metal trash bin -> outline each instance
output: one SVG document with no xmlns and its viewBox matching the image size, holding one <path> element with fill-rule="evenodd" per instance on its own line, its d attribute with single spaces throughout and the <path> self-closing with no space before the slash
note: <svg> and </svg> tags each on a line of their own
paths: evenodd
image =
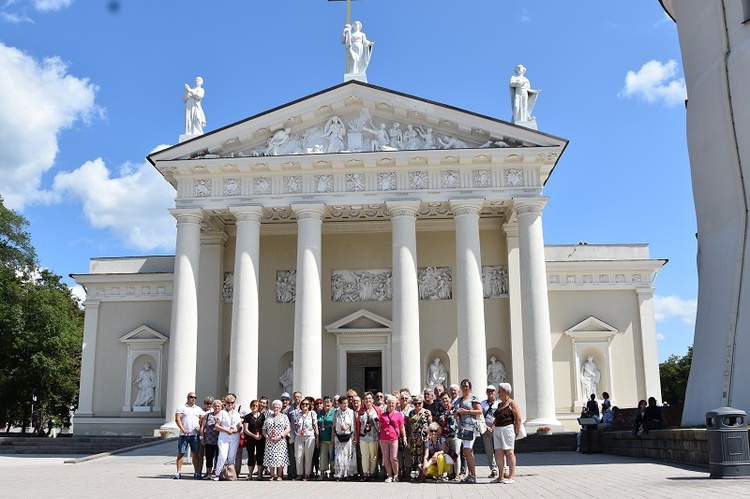
<svg viewBox="0 0 750 499">
<path fill-rule="evenodd" d="M 744 411 L 728 407 L 721 407 L 706 413 L 707 436 L 709 452 L 709 469 L 711 478 L 750 476 L 750 447 L 748 441 L 748 429 L 747 416 Z"/>
</svg>

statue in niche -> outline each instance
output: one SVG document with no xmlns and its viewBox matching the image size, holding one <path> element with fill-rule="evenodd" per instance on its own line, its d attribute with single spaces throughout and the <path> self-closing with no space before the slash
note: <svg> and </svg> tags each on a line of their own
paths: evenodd
<svg viewBox="0 0 750 499">
<path fill-rule="evenodd" d="M 593 355 L 589 355 L 586 362 L 583 363 L 580 371 L 581 379 L 581 383 L 583 394 L 583 399 L 588 400 L 592 394 L 596 395 L 597 391 L 597 385 L 600 380 L 601 374 L 596 365 L 593 359 L 594 359 Z"/>
<path fill-rule="evenodd" d="M 403 133 L 403 146 L 405 150 L 416 150 L 422 148 L 422 141 L 419 137 L 417 131 L 412 127 L 414 125 L 408 124 L 406 129 Z"/>
<path fill-rule="evenodd" d="M 362 25 L 360 21 L 355 21 L 352 25 L 346 24 L 342 34 L 342 43 L 346 46 L 347 62 L 347 74 L 364 74 L 370 62 L 374 42 L 368 40 L 364 32 L 361 31 Z"/>
<path fill-rule="evenodd" d="M 511 77 L 509 85 L 512 108 L 512 123 L 527 122 L 532 122 L 536 119 L 531 115 L 540 90 L 532 90 L 529 80 L 525 77 L 526 69 L 524 66 L 519 64 L 515 69 L 515 75 Z"/>
<path fill-rule="evenodd" d="M 293 361 L 290 361 L 289 365 L 282 375 L 280 376 L 279 381 L 283 387 L 283 391 L 291 394 L 293 391 Z"/>
<path fill-rule="evenodd" d="M 433 390 L 435 386 L 439 384 L 445 386 L 446 386 L 448 375 L 446 368 L 439 358 L 435 358 L 428 366 L 426 376 L 426 389 Z"/>
<path fill-rule="evenodd" d="M 325 126 L 322 136 L 328 139 L 328 143 L 325 152 L 329 153 L 334 152 L 339 152 L 345 149 L 344 138 L 346 134 L 346 127 L 338 116 L 333 116 L 328 121 Z"/>
<path fill-rule="evenodd" d="M 206 91 L 202 88 L 203 80 L 200 76 L 195 79 L 195 88 L 190 88 L 189 84 L 185 84 L 185 88 L 183 100 L 185 103 L 185 135 L 200 135 L 204 133 L 203 129 L 206 124 L 206 118 L 201 103 Z"/>
<path fill-rule="evenodd" d="M 506 370 L 504 364 L 500 361 L 494 356 L 491 356 L 487 368 L 487 379 L 488 383 L 496 387 L 501 383 L 507 382 L 507 375 Z"/>
<path fill-rule="evenodd" d="M 156 374 L 152 368 L 150 363 L 146 362 L 133 383 L 133 385 L 138 387 L 139 391 L 133 404 L 133 406 L 151 406 L 155 400 Z"/>
</svg>

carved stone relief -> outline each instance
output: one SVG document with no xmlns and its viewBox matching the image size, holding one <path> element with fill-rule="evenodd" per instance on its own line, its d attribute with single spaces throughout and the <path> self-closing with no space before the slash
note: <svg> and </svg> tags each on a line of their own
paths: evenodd
<svg viewBox="0 0 750 499">
<path fill-rule="evenodd" d="M 333 175 L 315 175 L 315 192 L 322 193 L 328 193 L 333 192 Z"/>
<path fill-rule="evenodd" d="M 508 293 L 508 273 L 507 266 L 482 266 L 482 277 L 484 293 L 484 298 L 496 298 L 506 296 Z"/>
<path fill-rule="evenodd" d="M 336 270 L 332 272 L 331 283 L 332 301 L 337 302 L 389 301 L 392 297 L 392 274 L 390 270 Z"/>
<path fill-rule="evenodd" d="M 418 269 L 418 280 L 419 296 L 420 300 L 448 300 L 452 299 L 452 275 L 450 267 L 427 267 Z"/>
<path fill-rule="evenodd" d="M 225 304 L 233 304 L 234 277 L 234 272 L 224 272 L 224 278 L 222 288 L 222 302 Z"/>
<path fill-rule="evenodd" d="M 264 177 L 254 178 L 254 192 L 256 195 L 267 194 L 271 194 L 271 183 L 269 178 Z"/>
<path fill-rule="evenodd" d="M 194 191 L 195 197 L 206 197 L 210 196 L 211 192 L 211 187 L 212 183 L 211 179 L 199 179 L 195 180 Z"/>
<path fill-rule="evenodd" d="M 427 189 L 429 186 L 429 177 L 426 171 L 416 171 L 412 172 L 409 172 L 409 189 Z"/>
<path fill-rule="evenodd" d="M 234 178 L 224 179 L 224 187 L 223 192 L 224 196 L 238 196 L 241 192 L 241 180 Z"/>
<path fill-rule="evenodd" d="M 379 173 L 377 178 L 378 190 L 383 191 L 392 190 L 396 190 L 396 176 L 395 172 L 387 172 L 385 173 Z"/>
<path fill-rule="evenodd" d="M 491 187 L 491 174 L 490 170 L 484 169 L 479 170 L 475 170 L 472 172 L 473 178 L 474 187 Z"/>
<path fill-rule="evenodd" d="M 365 178 L 364 174 L 358 173 L 352 173 L 350 174 L 346 174 L 346 190 L 349 192 L 357 192 L 365 190 Z"/>
<path fill-rule="evenodd" d="M 509 186 L 515 187 L 524 186 L 523 170 L 519 169 L 508 169 L 504 171 L 505 177 L 505 184 Z"/>
<path fill-rule="evenodd" d="M 276 272 L 276 299 L 277 303 L 294 303 L 296 296 L 296 270 L 284 270 Z"/>
<path fill-rule="evenodd" d="M 296 194 L 301 193 L 302 189 L 302 176 L 284 176 L 283 178 L 284 194 Z"/>
<path fill-rule="evenodd" d="M 441 173 L 441 186 L 444 188 L 455 188 L 459 187 L 459 175 L 458 171 L 454 170 L 447 170 Z"/>
</svg>

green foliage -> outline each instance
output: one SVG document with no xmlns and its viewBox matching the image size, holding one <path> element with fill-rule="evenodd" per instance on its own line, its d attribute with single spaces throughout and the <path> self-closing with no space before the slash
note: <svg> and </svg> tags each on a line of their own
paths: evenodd
<svg viewBox="0 0 750 499">
<path fill-rule="evenodd" d="M 676 355 L 672 355 L 664 362 L 659 366 L 662 389 L 662 399 L 667 401 L 671 404 L 683 404 L 692 360 L 693 348 L 692 346 L 688 348 L 687 354 L 681 357 Z"/>
<path fill-rule="evenodd" d="M 23 217 L 4 207 L 0 198 L 0 346 L 0 399 L 4 402 L 0 409 L 0 421 L 24 427 L 32 423 L 31 418 L 32 397 L 37 397 L 34 407 L 34 421 L 47 421 L 54 418 L 61 424 L 68 423 L 70 409 L 77 403 L 83 323 L 83 313 L 77 300 L 58 276 L 49 271 L 35 268 L 36 256 L 25 228 L 27 223 Z"/>
</svg>

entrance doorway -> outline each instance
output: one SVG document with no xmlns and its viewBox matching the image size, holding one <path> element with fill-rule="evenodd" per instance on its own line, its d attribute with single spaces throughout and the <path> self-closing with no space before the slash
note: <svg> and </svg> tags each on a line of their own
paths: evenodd
<svg viewBox="0 0 750 499">
<path fill-rule="evenodd" d="M 370 351 L 368 352 L 347 352 L 347 389 L 351 388 L 357 391 L 360 395 L 366 391 L 370 391 L 374 394 L 378 391 L 382 391 L 383 380 L 382 373 L 382 352 L 378 351 Z"/>
</svg>

